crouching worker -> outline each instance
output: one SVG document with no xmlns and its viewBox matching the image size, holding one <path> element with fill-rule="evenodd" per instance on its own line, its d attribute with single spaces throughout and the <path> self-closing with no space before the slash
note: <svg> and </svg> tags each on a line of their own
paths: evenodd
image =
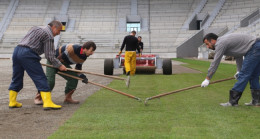
<svg viewBox="0 0 260 139">
<path fill-rule="evenodd" d="M 9 108 L 18 108 L 22 107 L 22 104 L 16 101 L 17 94 L 23 87 L 23 82 L 24 72 L 25 70 L 33 81 L 43 100 L 43 107 L 45 110 L 52 109 L 59 109 L 62 107 L 53 103 L 51 99 L 51 90 L 48 84 L 48 82 L 44 72 L 40 63 L 41 58 L 39 55 L 45 53 L 46 59 L 52 63 L 54 67 L 55 67 L 61 71 L 67 71 L 66 67 L 55 57 L 54 40 L 54 36 L 59 35 L 62 28 L 62 24 L 58 21 L 53 21 L 47 25 L 49 26 L 43 27 L 32 27 L 22 40 L 19 43 L 14 50 L 12 58 L 13 64 L 13 70 L 12 81 L 9 87 Z"/>
<path fill-rule="evenodd" d="M 96 46 L 94 42 L 90 41 L 85 43 L 84 42 L 83 46 L 70 44 L 62 46 L 56 49 L 56 56 L 67 68 L 71 68 L 71 66 L 69 65 L 76 64 L 75 69 L 80 70 L 82 70 L 82 65 L 87 58 L 88 57 L 93 54 L 96 49 Z M 59 75 L 68 81 L 67 82 L 65 88 L 65 96 L 64 103 L 71 104 L 79 104 L 79 100 L 74 100 L 72 99 L 72 95 L 76 89 L 78 82 L 78 80 L 63 75 Z M 46 74 L 48 81 L 49 87 L 50 85 L 51 90 L 54 88 L 55 84 L 55 77 L 58 71 L 57 69 L 49 67 L 46 67 Z M 82 82 L 87 83 L 88 81 L 87 77 L 83 74 L 81 74 L 71 71 L 67 71 L 66 73 L 74 76 L 78 76 L 84 79 Z M 42 104 L 42 100 L 41 95 L 37 92 L 34 102 L 37 106 Z M 47 60 L 47 64 L 51 64 L 51 62 Z"/>
</svg>

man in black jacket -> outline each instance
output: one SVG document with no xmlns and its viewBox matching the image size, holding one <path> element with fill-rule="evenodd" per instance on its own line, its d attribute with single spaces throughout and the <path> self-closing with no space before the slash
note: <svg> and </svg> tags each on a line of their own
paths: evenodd
<svg viewBox="0 0 260 139">
<path fill-rule="evenodd" d="M 132 75 L 134 75 L 136 70 L 136 48 L 138 51 L 140 57 L 141 53 L 140 55 L 140 49 L 138 43 L 138 39 L 134 36 L 136 35 L 136 31 L 132 31 L 130 35 L 126 36 L 125 37 L 122 44 L 119 54 L 119 56 L 126 45 L 125 54 L 125 64 L 124 62 L 125 69 L 127 76 Z"/>
</svg>

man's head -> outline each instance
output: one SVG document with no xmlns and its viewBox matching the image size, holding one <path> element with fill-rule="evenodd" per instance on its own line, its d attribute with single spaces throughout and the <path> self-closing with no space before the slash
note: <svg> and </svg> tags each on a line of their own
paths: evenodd
<svg viewBox="0 0 260 139">
<path fill-rule="evenodd" d="M 135 36 L 136 35 L 136 31 L 133 30 L 131 33 L 132 36 Z"/>
<path fill-rule="evenodd" d="M 138 42 L 141 42 L 142 38 L 141 36 L 138 36 Z"/>
<path fill-rule="evenodd" d="M 207 47 L 208 48 L 214 50 L 215 50 L 215 47 L 216 41 L 218 37 L 217 35 L 213 33 L 210 33 L 206 35 L 203 39 L 203 43 L 205 43 Z"/>
<path fill-rule="evenodd" d="M 87 55 L 85 56 L 89 56 L 93 54 L 96 49 L 96 44 L 94 42 L 90 41 L 89 41 L 85 43 L 84 43 L 82 47 L 83 47 L 83 53 Z"/>
<path fill-rule="evenodd" d="M 54 20 L 48 24 L 50 26 L 54 37 L 57 35 L 59 35 L 61 30 L 62 30 L 62 23 L 56 20 Z"/>
</svg>

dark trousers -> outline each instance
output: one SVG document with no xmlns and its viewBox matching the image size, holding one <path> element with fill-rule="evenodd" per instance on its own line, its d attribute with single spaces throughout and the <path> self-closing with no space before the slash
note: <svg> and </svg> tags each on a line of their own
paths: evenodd
<svg viewBox="0 0 260 139">
<path fill-rule="evenodd" d="M 238 77 L 238 81 L 237 81 L 232 89 L 233 90 L 239 92 L 243 92 L 248 82 L 250 83 L 250 89 L 259 90 L 260 88 L 259 80 L 260 70 L 260 41 L 257 41 L 247 53 L 244 58 L 241 71 L 239 73 Z"/>
<path fill-rule="evenodd" d="M 23 83 L 24 71 L 28 72 L 27 73 L 33 81 L 38 91 L 50 92 L 50 88 L 48 84 L 47 79 L 44 72 L 42 67 L 40 63 L 41 58 L 37 53 L 33 52 L 30 48 L 21 46 L 17 46 L 14 50 L 12 58 L 13 64 L 13 70 L 12 81 L 9 87 L 9 90 L 12 90 L 18 92 L 23 88 Z"/>
<path fill-rule="evenodd" d="M 48 84 L 49 84 L 51 90 L 53 90 L 53 89 L 55 85 L 55 81 L 56 75 L 58 70 L 56 68 L 46 67 L 46 75 L 48 80 Z M 69 93 L 70 91 L 75 90 L 78 84 L 78 80 L 73 78 L 58 74 L 62 77 L 67 81 L 65 88 L 65 94 Z M 70 75 L 77 76 L 79 75 L 75 72 L 71 71 L 66 71 L 65 73 Z M 63 63 L 67 68 L 71 68 L 71 66 L 69 64 Z M 47 63 L 47 64 L 51 64 L 48 60 Z"/>
</svg>

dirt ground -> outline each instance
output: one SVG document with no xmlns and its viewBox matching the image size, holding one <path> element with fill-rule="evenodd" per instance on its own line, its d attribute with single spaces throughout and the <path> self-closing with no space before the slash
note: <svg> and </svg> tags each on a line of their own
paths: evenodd
<svg viewBox="0 0 260 139">
<path fill-rule="evenodd" d="M 65 80 L 59 76 L 56 76 L 56 84 L 54 89 L 52 92 L 52 100 L 57 104 L 62 105 L 62 109 L 56 110 L 44 111 L 42 106 L 34 105 L 33 100 L 37 91 L 32 81 L 26 73 L 24 79 L 24 88 L 18 93 L 17 101 L 23 104 L 22 108 L 12 109 L 8 109 L 9 95 L 8 88 L 10 84 L 12 76 L 12 61 L 9 59 L 0 59 L 0 101 L 0 139 L 10 139 L 15 138 L 24 139 L 22 138 L 31 139 L 44 139 L 51 135 L 61 125 L 68 119 L 72 116 L 74 112 L 78 109 L 80 105 L 75 105 L 63 104 L 64 94 Z M 74 99 L 80 100 L 81 104 L 85 102 L 93 93 L 97 92 L 101 88 L 96 86 L 79 82 L 78 87 L 73 96 Z M 83 66 L 83 70 L 91 72 L 94 72 L 103 74 L 103 69 L 104 59 L 88 59 Z M 173 61 L 173 74 L 188 73 L 197 73 L 199 72 L 182 66 L 180 66 L 180 62 Z M 108 85 L 112 80 L 107 78 L 91 75 L 86 75 L 90 81 L 104 85 Z M 120 75 L 123 73 L 122 69 L 114 69 L 114 75 Z M 163 74 L 161 69 L 156 70 L 156 74 Z M 40 62 L 46 63 L 45 58 Z"/>
</svg>

